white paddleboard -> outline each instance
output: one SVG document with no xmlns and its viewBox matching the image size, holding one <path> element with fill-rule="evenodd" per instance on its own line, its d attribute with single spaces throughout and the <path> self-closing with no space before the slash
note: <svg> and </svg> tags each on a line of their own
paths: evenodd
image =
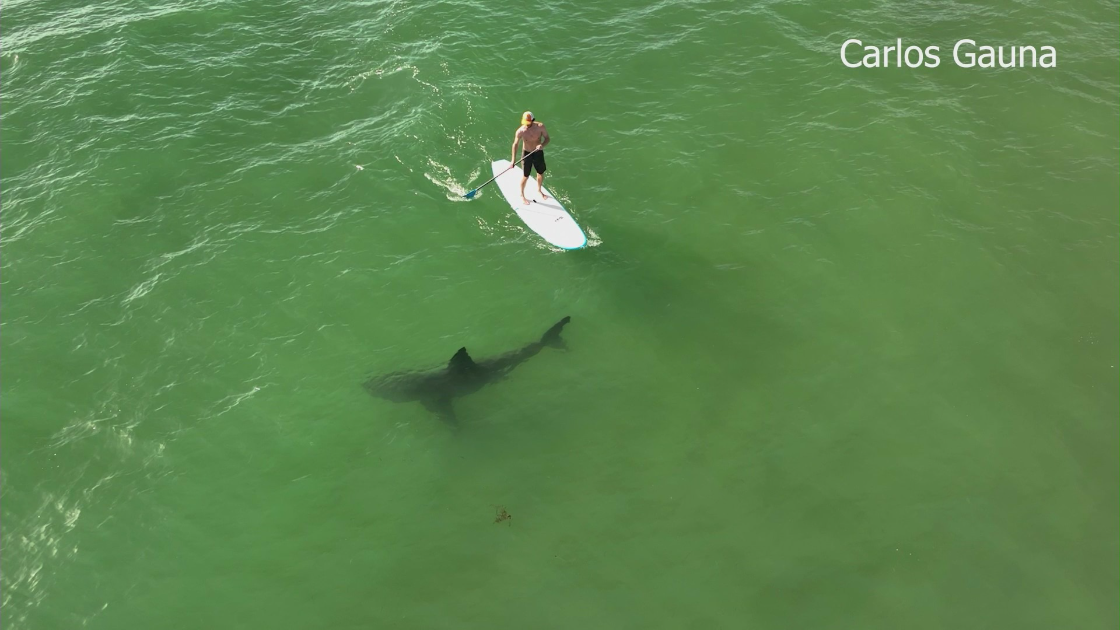
<svg viewBox="0 0 1120 630">
<path fill-rule="evenodd" d="M 494 181 L 511 207 L 528 227 L 554 246 L 565 249 L 578 249 L 587 245 L 587 239 L 580 227 L 545 186 L 544 191 L 549 199 L 542 199 L 537 189 L 535 174 L 525 184 L 525 197 L 531 202 L 527 205 L 522 202 L 520 190 L 520 183 L 523 171 L 520 165 L 509 170 L 510 161 L 500 160 L 492 163 L 493 174 L 499 177 Z"/>
</svg>

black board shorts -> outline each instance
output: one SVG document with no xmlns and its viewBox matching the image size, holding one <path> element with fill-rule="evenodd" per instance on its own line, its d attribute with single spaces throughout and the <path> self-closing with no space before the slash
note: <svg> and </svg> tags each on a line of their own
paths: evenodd
<svg viewBox="0 0 1120 630">
<path fill-rule="evenodd" d="M 523 151 L 523 159 L 522 163 L 523 169 L 523 177 L 530 177 L 531 170 L 535 168 L 538 174 L 544 174 L 546 170 L 546 166 L 543 149 L 530 155 L 530 151 Z"/>
</svg>

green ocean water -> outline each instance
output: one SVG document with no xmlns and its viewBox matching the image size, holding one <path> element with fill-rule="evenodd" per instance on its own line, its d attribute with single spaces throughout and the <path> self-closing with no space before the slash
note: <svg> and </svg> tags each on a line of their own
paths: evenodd
<svg viewBox="0 0 1120 630">
<path fill-rule="evenodd" d="M 0 28 L 0 383 L 1 624 L 10 629 L 129 628 L 1115 628 L 1120 623 L 1118 417 L 1120 33 L 1116 0 L 957 2 L 563 2 L 521 6 L 465 1 L 261 2 L 255 0 L 4 2 Z M 491 185 L 469 203 L 459 196 L 487 179 L 527 108 L 549 127 L 547 182 L 591 237 L 586 250 L 557 252 L 527 230 Z M 456 402 L 457 428 L 416 405 L 374 399 L 361 386 L 371 375 L 443 365 L 461 345 L 480 358 L 523 346 L 567 314 L 566 351 L 546 349 L 504 379 Z M 1054 45 L 1057 68 L 960 69 L 949 51 L 963 37 L 988 45 Z M 839 45 L 846 39 L 941 47 L 939 68 L 846 69 Z"/>
</svg>

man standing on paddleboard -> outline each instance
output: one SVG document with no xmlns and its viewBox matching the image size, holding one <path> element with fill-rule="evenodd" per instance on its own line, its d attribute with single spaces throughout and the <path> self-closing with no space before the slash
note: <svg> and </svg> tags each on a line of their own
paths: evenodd
<svg viewBox="0 0 1120 630">
<path fill-rule="evenodd" d="M 526 111 L 522 115 L 521 127 L 516 131 L 511 153 L 511 164 L 516 162 L 516 154 L 519 141 L 524 145 L 522 150 L 524 159 L 522 163 L 523 173 L 520 188 L 523 204 L 530 204 L 524 193 L 524 188 L 532 170 L 536 169 L 537 177 L 538 191 L 542 199 L 549 199 L 543 192 L 543 175 L 546 171 L 546 167 L 543 148 L 551 141 L 544 124 L 535 120 L 532 112 Z"/>
</svg>

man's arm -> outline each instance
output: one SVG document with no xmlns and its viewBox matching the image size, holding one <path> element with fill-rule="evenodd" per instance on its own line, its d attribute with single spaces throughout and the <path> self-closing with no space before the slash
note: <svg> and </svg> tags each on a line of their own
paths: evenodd
<svg viewBox="0 0 1120 630">
<path fill-rule="evenodd" d="M 511 166 L 515 163 L 516 159 L 516 155 L 518 144 L 521 139 L 522 133 L 522 129 L 520 128 L 516 131 L 511 151 Z"/>
<path fill-rule="evenodd" d="M 544 147 L 548 145 L 550 141 L 550 137 L 545 127 L 542 122 L 542 141 L 539 147 L 543 150 Z"/>
</svg>

